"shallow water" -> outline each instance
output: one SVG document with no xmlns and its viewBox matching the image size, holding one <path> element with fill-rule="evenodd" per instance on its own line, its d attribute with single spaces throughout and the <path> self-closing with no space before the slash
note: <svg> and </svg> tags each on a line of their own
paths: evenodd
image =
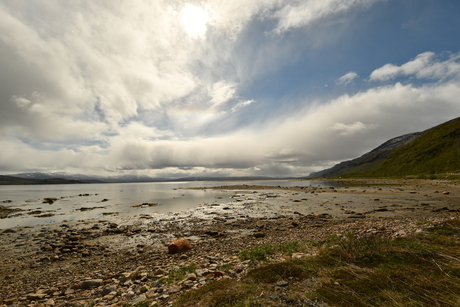
<svg viewBox="0 0 460 307">
<path fill-rule="evenodd" d="M 200 205 L 215 203 L 222 204 L 232 202 L 231 196 L 236 192 L 215 190 L 190 190 L 186 188 L 199 187 L 208 187 L 237 184 L 260 185 L 289 187 L 294 186 L 308 186 L 312 185 L 325 187 L 333 185 L 327 182 L 313 181 L 281 180 L 268 180 L 266 181 L 254 181 L 220 182 L 213 181 L 134 183 L 79 184 L 47 185 L 20 185 L 16 186 L 8 185 L 0 186 L 0 204 L 9 208 L 18 208 L 24 211 L 16 212 L 15 216 L 0 220 L 0 229 L 18 226 L 45 224 L 75 220 L 82 220 L 94 218 L 103 218 L 107 216 L 118 216 L 178 212 L 194 209 Z M 56 198 L 53 204 L 43 203 L 44 198 Z M 156 204 L 150 206 L 143 203 Z"/>
</svg>

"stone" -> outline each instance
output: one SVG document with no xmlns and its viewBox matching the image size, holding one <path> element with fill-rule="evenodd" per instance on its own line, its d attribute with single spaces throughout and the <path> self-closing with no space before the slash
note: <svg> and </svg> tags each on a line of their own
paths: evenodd
<svg viewBox="0 0 460 307">
<path fill-rule="evenodd" d="M 103 296 L 110 294 L 111 292 L 115 292 L 117 291 L 117 287 L 113 285 L 109 285 L 111 286 L 104 287 L 104 288 L 101 293 L 102 297 Z"/>
<path fill-rule="evenodd" d="M 168 293 L 171 294 L 180 292 L 181 288 L 180 290 L 180 287 L 176 286 L 173 286 L 168 289 Z"/>
<path fill-rule="evenodd" d="M 161 268 L 157 268 L 154 272 L 155 275 L 161 275 L 165 274 L 165 271 Z"/>
<path fill-rule="evenodd" d="M 148 291 L 149 289 L 149 287 L 147 285 L 143 285 L 139 288 L 138 292 L 140 293 L 144 293 Z"/>
<path fill-rule="evenodd" d="M 29 293 L 31 294 L 27 294 L 26 299 L 27 297 L 27 301 L 28 300 L 34 301 L 43 299 L 46 295 L 47 294 L 39 293 Z"/>
<path fill-rule="evenodd" d="M 114 299 L 116 295 L 116 293 L 114 294 L 108 294 L 102 297 L 103 300 L 105 300 L 109 301 Z"/>
<path fill-rule="evenodd" d="M 171 254 L 184 252 L 190 250 L 192 247 L 190 243 L 190 242 L 183 238 L 179 238 L 172 241 L 168 246 L 168 252 Z"/>
<path fill-rule="evenodd" d="M 14 304 L 17 300 L 17 298 L 11 298 L 4 300 L 4 302 L 6 305 L 10 305 Z"/>
<path fill-rule="evenodd" d="M 293 253 L 292 256 L 293 259 L 303 259 L 307 257 L 307 254 L 303 253 Z"/>
<path fill-rule="evenodd" d="M 145 269 L 145 266 L 140 266 L 131 272 L 125 272 L 120 274 L 120 281 L 124 282 L 127 281 L 132 281 L 138 279 L 140 275 L 144 275 L 140 271 Z M 145 274 L 144 276 L 146 276 Z"/>
<path fill-rule="evenodd" d="M 275 284 L 280 287 L 285 287 L 289 285 L 290 284 L 286 281 L 279 281 Z"/>
<path fill-rule="evenodd" d="M 101 279 L 90 279 L 92 280 L 87 280 L 83 281 L 80 285 L 80 288 L 85 290 L 88 289 L 95 288 L 103 285 L 103 280 Z"/>
<path fill-rule="evenodd" d="M 186 278 L 186 280 L 194 281 L 197 280 L 197 277 L 195 273 L 190 273 Z"/>
<path fill-rule="evenodd" d="M 217 270 L 218 271 L 213 271 L 209 273 L 211 274 L 215 277 L 220 277 L 225 275 L 225 272 Z"/>
<path fill-rule="evenodd" d="M 155 297 L 156 295 L 155 291 L 151 290 L 147 291 L 145 294 L 147 298 L 147 299 L 151 299 Z"/>
<path fill-rule="evenodd" d="M 265 233 L 257 232 L 259 233 L 255 233 L 254 236 L 256 238 L 260 238 L 265 237 Z"/>
<path fill-rule="evenodd" d="M 130 302 L 132 303 L 130 304 L 135 305 L 141 303 L 147 300 L 147 298 L 145 294 L 142 294 L 136 298 Z"/>
</svg>

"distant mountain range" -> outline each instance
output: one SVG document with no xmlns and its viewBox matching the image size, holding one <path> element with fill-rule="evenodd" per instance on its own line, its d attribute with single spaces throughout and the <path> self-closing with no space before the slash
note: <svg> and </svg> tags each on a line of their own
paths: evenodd
<svg viewBox="0 0 460 307">
<path fill-rule="evenodd" d="M 62 178 L 56 178 L 52 177 L 43 179 L 21 178 L 22 177 L 8 176 L 0 175 L 0 184 L 5 185 L 15 185 L 38 184 L 78 184 L 85 183 L 85 182 L 77 180 L 66 179 Z"/>
<path fill-rule="evenodd" d="M 173 179 L 169 178 L 164 178 L 133 175 L 111 176 L 110 177 L 91 175 L 74 174 L 59 172 L 48 173 L 36 172 L 31 173 L 25 173 L 13 174 L 5 176 L 0 175 L 0 184 L 18 184 L 61 184 L 94 183 L 117 183 L 140 182 L 171 182 L 194 181 L 221 181 L 244 180 L 262 180 L 285 179 L 299 179 L 297 178 L 284 178 L 260 177 L 186 177 Z"/>
<path fill-rule="evenodd" d="M 422 132 L 418 132 L 405 135 L 391 139 L 373 150 L 356 159 L 342 162 L 331 168 L 310 174 L 309 178 L 354 177 L 386 177 L 407 176 L 435 174 L 456 173 L 460 172 L 460 117 L 447 122 Z"/>
</svg>

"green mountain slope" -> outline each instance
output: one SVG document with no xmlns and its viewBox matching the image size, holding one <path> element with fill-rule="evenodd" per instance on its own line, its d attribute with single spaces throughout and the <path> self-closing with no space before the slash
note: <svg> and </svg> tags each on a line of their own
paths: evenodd
<svg viewBox="0 0 460 307">
<path fill-rule="evenodd" d="M 310 174 L 309 178 L 318 178 L 337 177 L 345 174 L 368 171 L 373 169 L 385 160 L 389 154 L 398 148 L 412 141 L 416 138 L 420 136 L 423 132 L 417 132 L 400 136 L 387 141 L 378 147 L 358 158 L 342 162 L 331 168 Z"/>
<path fill-rule="evenodd" d="M 455 173 L 460 172 L 460 117 L 452 120 L 428 130 L 414 140 L 390 153 L 384 161 L 369 171 L 352 173 L 347 176 L 380 177 L 405 176 L 427 174 Z"/>
</svg>

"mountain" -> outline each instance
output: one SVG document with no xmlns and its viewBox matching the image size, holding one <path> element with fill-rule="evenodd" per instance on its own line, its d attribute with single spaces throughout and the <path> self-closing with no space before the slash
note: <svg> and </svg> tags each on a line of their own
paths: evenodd
<svg viewBox="0 0 460 307">
<path fill-rule="evenodd" d="M 36 184 L 79 184 L 84 183 L 84 182 L 76 180 L 71 180 L 60 178 L 47 178 L 41 179 L 23 178 L 11 176 L 8 176 L 0 175 L 0 185 L 15 185 Z"/>
<path fill-rule="evenodd" d="M 39 172 L 32 173 L 27 173 L 11 174 L 7 176 L 17 177 L 28 180 L 49 180 L 58 178 L 64 180 L 73 181 L 77 181 L 81 183 L 100 183 L 105 182 L 98 176 L 93 176 L 73 174 L 62 172 L 45 173 Z"/>
<path fill-rule="evenodd" d="M 339 163 L 331 168 L 310 174 L 308 178 L 322 178 L 335 177 L 350 173 L 366 171 L 370 170 L 385 160 L 389 154 L 398 148 L 412 141 L 424 133 L 422 132 L 413 133 L 407 134 L 391 139 L 369 152 L 361 156 L 361 157 Z"/>
<path fill-rule="evenodd" d="M 407 134 L 390 140 L 368 153 L 358 158 L 338 164 L 332 168 L 311 174 L 308 178 L 333 177 L 381 177 L 404 176 L 428 174 L 454 173 L 460 171 L 460 117 L 452 120 L 422 132 Z"/>
<path fill-rule="evenodd" d="M 0 176 L 0 184 L 27 184 L 55 183 L 52 181 L 61 180 L 65 183 L 118 183 L 141 182 L 168 182 L 203 181 L 226 181 L 249 180 L 263 180 L 296 179 L 300 178 L 283 178 L 261 177 L 195 177 L 171 178 L 153 177 L 142 175 L 130 175 L 108 176 L 73 174 L 61 172 L 46 173 L 36 172 L 34 173 L 25 173 L 13 174 L 6 176 Z M 1 177 L 5 177 L 3 181 Z M 7 183 L 9 182 L 16 182 L 14 183 Z"/>
<path fill-rule="evenodd" d="M 452 120 L 435 127 L 428 130 L 415 140 L 399 148 L 390 154 L 383 162 L 373 169 L 363 175 L 375 177 L 398 176 L 429 174 L 435 174 L 456 173 L 460 172 L 460 117 Z"/>
</svg>

